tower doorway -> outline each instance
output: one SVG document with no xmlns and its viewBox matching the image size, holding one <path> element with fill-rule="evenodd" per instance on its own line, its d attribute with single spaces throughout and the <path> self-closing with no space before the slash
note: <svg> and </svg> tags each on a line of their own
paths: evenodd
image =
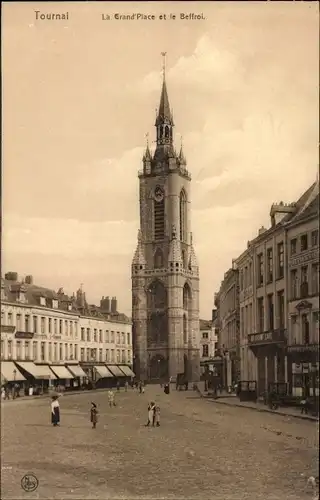
<svg viewBox="0 0 320 500">
<path fill-rule="evenodd" d="M 167 379 L 168 375 L 168 360 L 166 359 L 161 355 L 157 354 L 151 358 L 150 363 L 149 377 L 151 381 L 153 381 Z"/>
</svg>

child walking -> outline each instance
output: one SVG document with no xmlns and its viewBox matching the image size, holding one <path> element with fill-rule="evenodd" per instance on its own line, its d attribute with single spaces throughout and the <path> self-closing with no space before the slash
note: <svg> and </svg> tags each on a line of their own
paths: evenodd
<svg viewBox="0 0 320 500">
<path fill-rule="evenodd" d="M 91 410 L 90 412 L 91 416 L 92 428 L 95 429 L 96 427 L 97 422 L 98 418 L 98 414 L 97 405 L 93 402 L 91 402 Z"/>
</svg>

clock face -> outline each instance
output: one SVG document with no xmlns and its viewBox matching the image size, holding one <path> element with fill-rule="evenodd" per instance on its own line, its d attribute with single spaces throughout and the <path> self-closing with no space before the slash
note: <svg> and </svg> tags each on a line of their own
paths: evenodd
<svg viewBox="0 0 320 500">
<path fill-rule="evenodd" d="M 162 188 L 159 186 L 158 185 L 155 189 L 154 196 L 155 200 L 158 201 L 162 201 L 164 197 L 164 194 Z"/>
</svg>

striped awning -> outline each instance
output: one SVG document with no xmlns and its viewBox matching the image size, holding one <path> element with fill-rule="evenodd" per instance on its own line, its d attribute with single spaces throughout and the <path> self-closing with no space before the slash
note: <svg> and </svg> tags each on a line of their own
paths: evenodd
<svg viewBox="0 0 320 500">
<path fill-rule="evenodd" d="M 57 377 L 57 378 L 61 380 L 68 379 L 74 379 L 74 375 L 64 366 L 52 365 L 50 367 L 53 372 Z"/>
<path fill-rule="evenodd" d="M 67 365 L 68 370 L 76 377 L 87 377 L 86 373 L 83 370 L 79 365 Z"/>
<path fill-rule="evenodd" d="M 113 376 L 113 374 L 109 371 L 107 367 L 103 365 L 96 365 L 94 367 L 98 374 L 101 378 L 112 378 Z"/>
<path fill-rule="evenodd" d="M 131 377 L 135 377 L 135 374 L 134 373 L 129 366 L 125 365 L 120 365 L 121 372 L 122 370 L 126 376 Z"/>
<path fill-rule="evenodd" d="M 32 362 L 23 362 L 17 361 L 16 364 L 36 379 L 45 380 L 56 379 L 56 377 L 48 365 L 36 365 Z"/>
<path fill-rule="evenodd" d="M 116 365 L 108 365 L 108 368 L 112 373 L 115 377 L 121 377 L 125 376 L 125 375 L 121 369 Z"/>
<path fill-rule="evenodd" d="M 26 380 L 25 378 L 16 367 L 14 363 L 11 361 L 1 361 L 1 381 L 9 382 L 16 381 L 22 381 Z"/>
</svg>

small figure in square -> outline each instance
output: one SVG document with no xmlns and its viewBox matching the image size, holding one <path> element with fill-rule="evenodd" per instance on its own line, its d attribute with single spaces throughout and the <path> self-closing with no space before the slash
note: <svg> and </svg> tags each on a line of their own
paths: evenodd
<svg viewBox="0 0 320 500">
<path fill-rule="evenodd" d="M 92 423 L 92 428 L 95 429 L 98 419 L 98 414 L 97 405 L 93 402 L 91 402 L 91 412 L 90 410 L 91 419 L 90 419 Z"/>
<path fill-rule="evenodd" d="M 51 411 L 51 422 L 53 425 L 54 426 L 58 426 L 60 423 L 60 406 L 58 400 L 58 396 L 52 396 Z"/>
</svg>

